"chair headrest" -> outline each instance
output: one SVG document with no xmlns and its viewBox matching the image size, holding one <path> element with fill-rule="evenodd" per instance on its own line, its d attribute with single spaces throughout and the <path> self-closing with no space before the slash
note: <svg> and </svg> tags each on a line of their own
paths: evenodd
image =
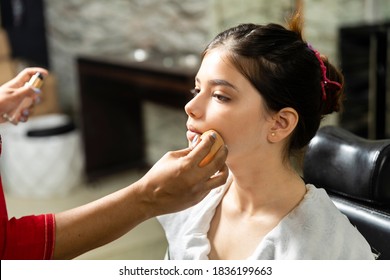
<svg viewBox="0 0 390 280">
<path fill-rule="evenodd" d="M 306 182 L 339 194 L 362 201 L 384 205 L 390 205 L 390 140 L 369 140 L 359 137 L 344 129 L 334 126 L 326 126 L 319 129 L 316 135 L 310 142 L 304 158 L 303 174 Z"/>
</svg>

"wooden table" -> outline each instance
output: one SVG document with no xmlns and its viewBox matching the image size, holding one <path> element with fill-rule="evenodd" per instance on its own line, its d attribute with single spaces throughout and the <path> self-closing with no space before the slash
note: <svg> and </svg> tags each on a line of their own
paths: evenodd
<svg viewBox="0 0 390 280">
<path fill-rule="evenodd" d="M 193 88 L 196 69 L 174 67 L 166 68 L 158 61 L 140 62 L 83 56 L 78 58 L 77 62 L 79 78 L 81 123 L 82 136 L 85 155 L 85 170 L 87 179 L 91 181 L 103 176 L 133 167 L 146 167 L 144 126 L 142 114 L 142 102 L 151 101 L 182 110 L 189 99 L 189 89 Z"/>
</svg>

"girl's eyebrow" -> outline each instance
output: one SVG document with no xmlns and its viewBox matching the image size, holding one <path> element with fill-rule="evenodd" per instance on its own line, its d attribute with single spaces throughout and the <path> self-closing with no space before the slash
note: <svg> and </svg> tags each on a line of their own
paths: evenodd
<svg viewBox="0 0 390 280">
<path fill-rule="evenodd" d="M 222 79 L 212 79 L 214 80 L 209 80 L 208 83 L 212 86 L 220 85 L 225 86 L 231 88 L 236 91 L 238 91 L 238 90 L 234 85 L 227 81 Z M 200 84 L 200 82 L 199 78 L 195 78 L 196 82 Z"/>
</svg>

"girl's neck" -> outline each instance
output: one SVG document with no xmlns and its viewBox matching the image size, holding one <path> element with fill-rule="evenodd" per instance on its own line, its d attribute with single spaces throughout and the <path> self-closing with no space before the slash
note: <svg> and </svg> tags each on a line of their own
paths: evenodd
<svg viewBox="0 0 390 280">
<path fill-rule="evenodd" d="M 232 174 L 233 180 L 232 184 L 229 190 L 230 199 L 234 199 L 235 203 L 240 211 L 244 211 L 253 214 L 261 209 L 274 208 L 278 208 L 282 205 L 295 205 L 302 199 L 306 191 L 305 184 L 299 175 L 289 163 L 278 160 L 278 157 L 269 157 L 265 160 L 257 159 L 259 162 L 248 161 L 247 157 L 245 163 L 229 165 L 230 170 Z"/>
</svg>

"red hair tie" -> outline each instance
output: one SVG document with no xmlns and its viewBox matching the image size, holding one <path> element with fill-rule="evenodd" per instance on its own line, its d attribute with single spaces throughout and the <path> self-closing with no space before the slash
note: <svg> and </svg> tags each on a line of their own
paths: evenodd
<svg viewBox="0 0 390 280">
<path fill-rule="evenodd" d="M 322 99 L 325 100 L 326 100 L 326 92 L 325 87 L 328 87 L 332 89 L 337 90 L 341 89 L 342 85 L 339 83 L 335 81 L 331 81 L 326 75 L 327 68 L 326 67 L 322 59 L 321 58 L 320 53 L 316 50 L 309 44 L 307 44 L 310 50 L 311 49 L 313 51 L 316 57 L 320 64 L 322 75 L 321 85 L 322 93 Z"/>
</svg>

